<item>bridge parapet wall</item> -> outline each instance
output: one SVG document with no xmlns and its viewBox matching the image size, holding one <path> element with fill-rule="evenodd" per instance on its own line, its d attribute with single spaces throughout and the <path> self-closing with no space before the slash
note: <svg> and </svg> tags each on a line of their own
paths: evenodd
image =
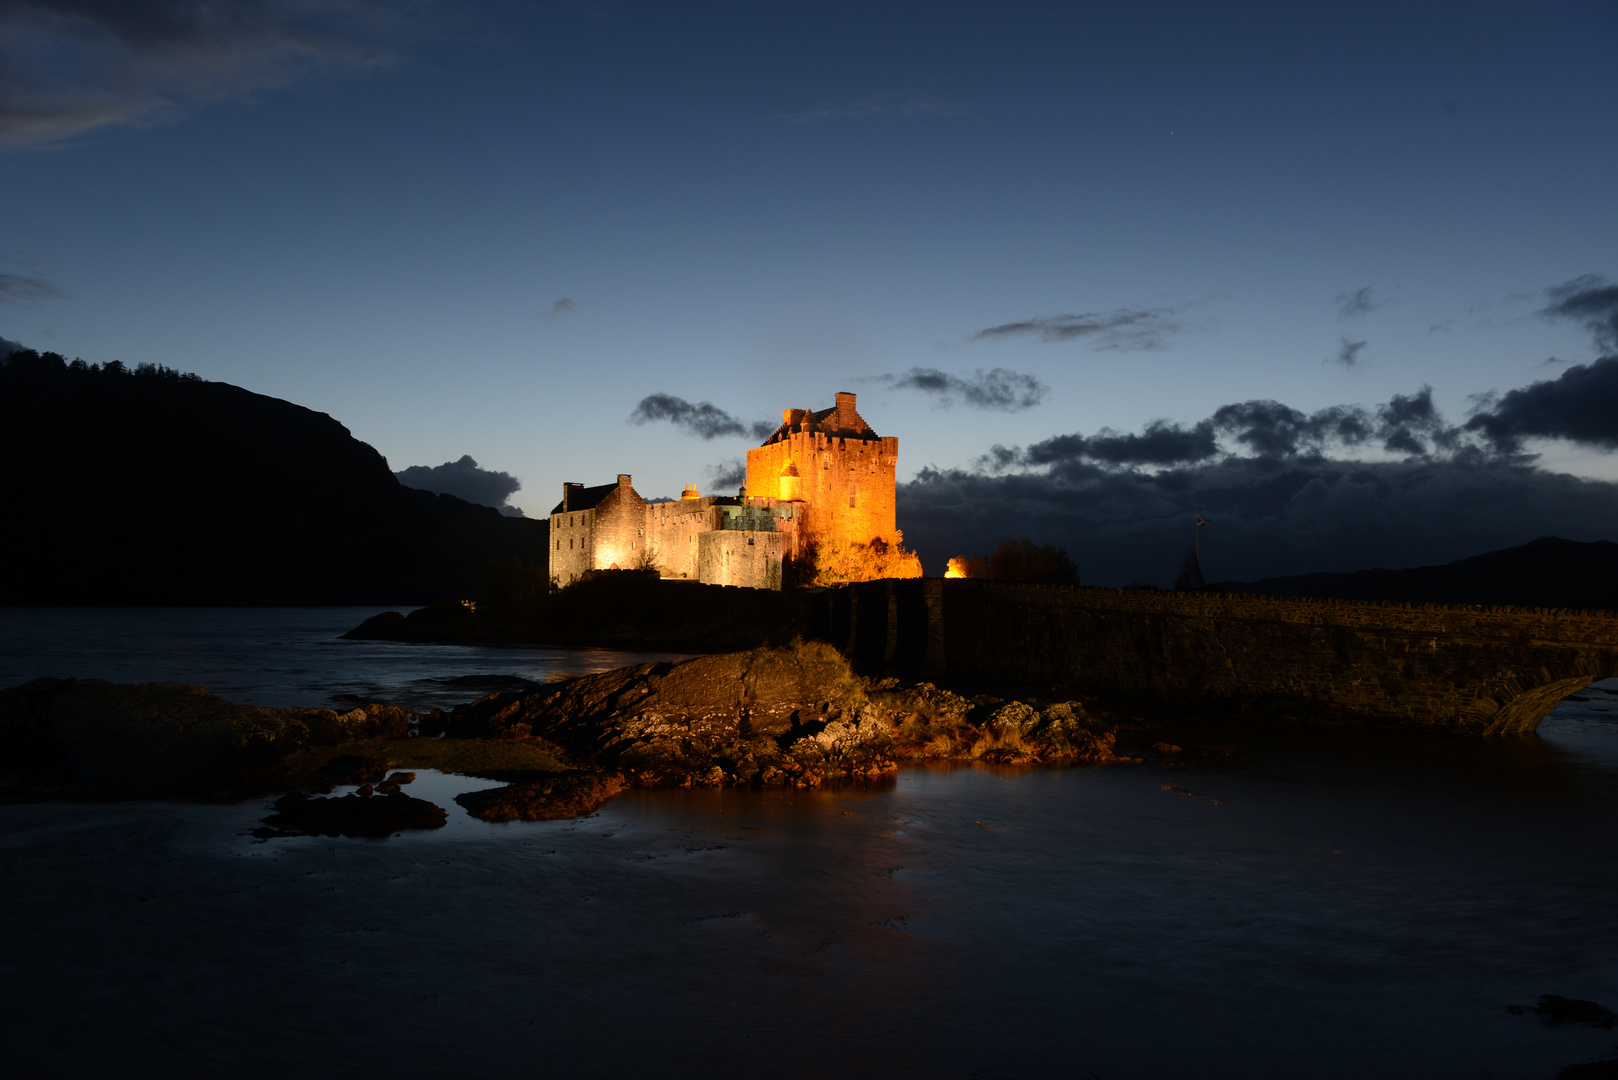
<svg viewBox="0 0 1618 1080">
<path fill-rule="evenodd" d="M 834 593 L 830 614 L 833 639 L 863 664 L 986 684 L 1069 684 L 1091 692 L 1187 705 L 1230 703 L 1251 711 L 1314 720 L 1356 720 L 1492 734 L 1531 730 L 1558 700 L 1597 678 L 1618 675 L 1618 616 L 1605 612 L 1362 602 L 1234 594 L 1192 594 L 933 579 L 923 581 L 862 583 Z"/>
</svg>

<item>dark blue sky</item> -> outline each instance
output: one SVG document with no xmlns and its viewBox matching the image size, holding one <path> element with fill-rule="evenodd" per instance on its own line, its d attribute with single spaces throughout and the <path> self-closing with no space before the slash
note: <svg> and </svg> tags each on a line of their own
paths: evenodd
<svg viewBox="0 0 1618 1080">
<path fill-rule="evenodd" d="M 900 438 L 912 538 L 979 547 L 1024 530 L 1093 559 L 1095 580 L 1136 574 L 1125 555 L 1196 505 L 1244 520 L 1277 553 L 1231 574 L 1449 557 L 1583 520 L 1525 507 L 1496 533 L 1386 527 L 1429 538 L 1401 548 L 1270 537 L 1265 516 L 1291 522 L 1302 504 L 1219 503 L 1208 458 L 1180 461 L 1083 457 L 1083 477 L 1055 459 L 1005 456 L 1056 437 L 1141 432 L 1156 419 L 1190 430 L 1229 404 L 1272 399 L 1309 415 L 1338 404 L 1376 407 L 1431 386 L 1431 404 L 1453 428 L 1488 399 L 1618 351 L 1600 336 L 1604 274 L 1617 273 L 1618 11 L 1609 3 L 1376 5 L 629 4 L 243 3 L 211 16 L 197 4 L 0 3 L 0 192 L 5 200 L 0 337 L 90 360 L 165 363 L 332 413 L 401 468 L 473 457 L 523 481 L 514 503 L 543 514 L 564 479 L 594 483 L 628 470 L 648 497 L 711 483 L 751 440 L 627 420 L 652 393 L 712 404 L 747 423 L 854 389 L 875 428 Z M 1478 427 L 1444 445 L 1365 437 L 1282 447 L 1282 458 L 1444 470 L 1461 451 L 1486 457 L 1540 493 L 1574 477 L 1618 476 L 1601 437 L 1521 425 L 1510 457 Z M 1186 471 L 1185 501 L 1092 506 L 1096 485 L 1173 486 Z M 1209 437 L 1244 461 L 1258 444 L 1227 424 Z M 1012 496 L 1044 483 L 1045 509 Z"/>
</svg>

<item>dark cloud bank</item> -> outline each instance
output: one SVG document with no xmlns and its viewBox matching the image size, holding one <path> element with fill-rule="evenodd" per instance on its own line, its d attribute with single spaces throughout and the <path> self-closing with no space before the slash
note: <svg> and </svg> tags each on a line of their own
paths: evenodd
<svg viewBox="0 0 1618 1080">
<path fill-rule="evenodd" d="M 900 524 L 932 573 L 951 555 L 991 550 L 999 539 L 1021 536 L 1067 548 L 1088 583 L 1117 585 L 1137 581 L 1167 585 L 1192 537 L 1193 514 L 1204 514 L 1214 523 L 1202 530 L 1203 564 L 1210 580 L 1247 580 L 1300 573 L 1440 563 L 1552 534 L 1576 540 L 1618 539 L 1618 485 L 1545 471 L 1525 450 L 1525 439 L 1551 438 L 1606 451 L 1618 449 L 1618 355 L 1609 355 L 1498 397 L 1461 422 L 1450 422 L 1435 409 L 1428 387 L 1376 407 L 1338 406 L 1310 414 L 1264 399 L 1227 404 L 1193 425 L 1154 421 L 1139 432 L 1072 433 L 1013 448 L 994 446 L 972 469 L 925 469 L 899 491 Z M 1618 343 L 1618 287 L 1588 276 L 1550 290 L 1546 317 L 1578 320 L 1602 348 Z"/>
<path fill-rule="evenodd" d="M 520 517 L 524 514 L 519 508 L 507 505 L 507 499 L 522 487 L 520 481 L 507 472 L 482 469 L 469 454 L 459 460 L 432 467 L 414 465 L 394 474 L 403 486 L 454 496 L 470 503 L 494 507 L 507 516 Z"/>
</svg>

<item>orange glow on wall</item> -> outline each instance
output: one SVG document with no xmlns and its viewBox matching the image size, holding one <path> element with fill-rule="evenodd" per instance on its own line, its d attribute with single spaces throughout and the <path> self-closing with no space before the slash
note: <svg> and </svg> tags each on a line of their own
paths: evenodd
<svg viewBox="0 0 1618 1080">
<path fill-rule="evenodd" d="M 970 576 L 966 559 L 961 557 L 953 557 L 949 559 L 944 578 L 966 578 Z"/>
</svg>

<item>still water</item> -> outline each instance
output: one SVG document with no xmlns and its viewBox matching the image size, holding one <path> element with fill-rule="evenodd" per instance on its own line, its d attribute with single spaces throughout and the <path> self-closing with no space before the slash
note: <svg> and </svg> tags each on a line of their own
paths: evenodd
<svg viewBox="0 0 1618 1080">
<path fill-rule="evenodd" d="M 423 774 L 416 792 L 450 807 L 450 828 L 374 842 L 304 838 L 252 841 L 264 804 L 68 803 L 0 806 L 1 1045 L 12 1075 L 336 1076 L 361 1070 L 422 1078 L 512 1069 L 545 1076 L 1252 1077 L 1541 1077 L 1612 1051 L 1618 1032 L 1547 1025 L 1505 1010 L 1549 992 L 1618 1006 L 1618 723 L 1617 696 L 1599 688 L 1565 704 L 1532 738 L 1489 740 L 1253 728 L 1174 733 L 1199 759 L 1068 769 L 907 768 L 884 784 L 807 792 L 724 790 L 630 792 L 587 820 L 493 826 L 468 818 L 447 798 L 475 781 Z M 348 693 L 343 671 L 307 674 L 329 643 L 263 632 L 287 613 L 243 612 L 214 624 L 213 636 L 267 641 L 241 671 L 204 649 L 198 655 L 218 685 Z M 133 613 L 77 613 L 85 676 L 149 670 L 207 683 L 136 640 L 164 641 L 177 624 L 143 635 Z M 439 668 L 426 651 L 364 669 L 364 683 L 401 692 L 432 678 L 539 673 L 505 650 L 448 652 Z"/>
</svg>

